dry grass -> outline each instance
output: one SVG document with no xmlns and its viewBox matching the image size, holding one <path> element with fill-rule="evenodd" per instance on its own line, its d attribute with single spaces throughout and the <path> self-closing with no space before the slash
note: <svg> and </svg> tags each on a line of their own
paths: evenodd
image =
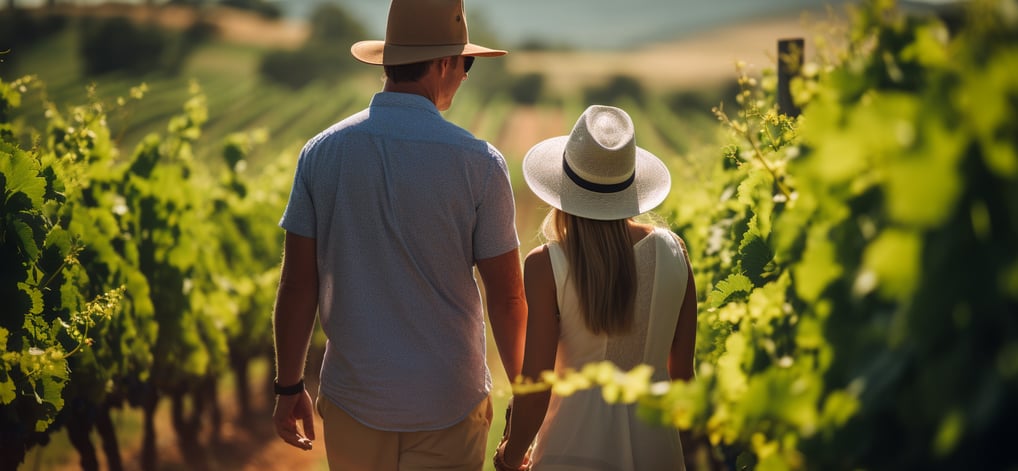
<svg viewBox="0 0 1018 471">
<path fill-rule="evenodd" d="M 706 31 L 674 40 L 623 51 L 579 50 L 559 51 L 530 51 L 514 50 L 506 58 L 509 71 L 515 73 L 539 73 L 546 76 L 548 86 L 554 91 L 566 91 L 601 82 L 615 75 L 626 75 L 637 79 L 653 90 L 687 89 L 732 81 L 736 76 L 735 61 L 746 61 L 750 73 L 775 65 L 777 41 L 784 38 L 805 37 L 807 58 L 815 54 L 814 39 L 843 25 L 844 11 L 807 10 L 802 13 L 783 17 L 761 18 Z M 153 7 L 115 3 L 87 6 L 60 3 L 57 7 L 62 12 L 79 15 L 112 16 L 126 16 L 140 22 L 152 21 L 164 27 L 180 30 L 189 26 L 200 17 L 216 25 L 220 37 L 227 42 L 270 48 L 293 49 L 303 44 L 310 32 L 308 24 L 298 21 L 272 21 L 250 12 L 222 7 L 208 7 L 198 10 L 187 7 L 167 5 Z"/>
<path fill-rule="evenodd" d="M 777 56 L 776 48 L 779 39 L 800 37 L 806 39 L 807 60 L 815 54 L 812 40 L 824 31 L 830 31 L 832 18 L 821 12 L 785 17 L 760 19 L 728 26 L 669 42 L 649 45 L 629 51 L 515 51 L 507 56 L 509 71 L 516 73 L 540 73 L 545 75 L 550 88 L 561 91 L 601 82 L 615 75 L 626 75 L 637 79 L 653 90 L 685 89 L 724 83 L 736 78 L 736 61 L 745 61 L 749 73 L 775 67 Z"/>
<path fill-rule="evenodd" d="M 295 21 L 273 21 L 251 12 L 231 8 L 214 6 L 197 9 L 183 6 L 165 5 L 152 7 L 122 3 L 109 3 L 82 6 L 60 3 L 52 11 L 72 15 L 85 15 L 99 17 L 127 17 L 139 23 L 152 22 L 162 27 L 173 30 L 182 30 L 194 24 L 197 20 L 202 19 L 215 25 L 220 38 L 229 42 L 270 48 L 293 49 L 304 43 L 310 32 L 307 23 Z"/>
</svg>

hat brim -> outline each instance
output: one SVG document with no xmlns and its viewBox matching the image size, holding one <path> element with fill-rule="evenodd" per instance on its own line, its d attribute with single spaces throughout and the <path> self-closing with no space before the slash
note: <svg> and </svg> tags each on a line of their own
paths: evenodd
<svg viewBox="0 0 1018 471">
<path fill-rule="evenodd" d="M 420 62 L 443 57 L 456 56 L 495 57 L 505 55 L 507 51 L 489 48 L 471 43 L 446 45 L 422 46 L 403 46 L 388 44 L 381 40 L 368 40 L 355 43 L 351 46 L 351 54 L 358 60 L 365 63 L 375 65 L 399 65 Z"/>
<path fill-rule="evenodd" d="M 637 216 L 653 209 L 662 203 L 670 191 L 671 181 L 669 171 L 663 162 L 653 154 L 640 147 L 636 147 L 635 176 L 633 183 L 623 191 L 611 193 L 600 193 L 582 188 L 572 181 L 563 171 L 563 155 L 569 136 L 558 136 L 540 142 L 532 147 L 525 156 L 522 165 L 524 178 L 529 187 L 541 200 L 558 209 L 573 215 L 596 220 L 616 220 Z"/>
</svg>

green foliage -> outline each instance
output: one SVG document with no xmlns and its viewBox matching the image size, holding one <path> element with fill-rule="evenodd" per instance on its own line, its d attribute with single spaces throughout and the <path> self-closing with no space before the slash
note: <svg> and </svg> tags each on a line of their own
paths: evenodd
<svg viewBox="0 0 1018 471">
<path fill-rule="evenodd" d="M 542 96 L 545 82 L 545 77 L 537 73 L 531 73 L 519 77 L 514 80 L 509 89 L 509 94 L 513 101 L 519 104 L 526 105 L 532 105 L 537 103 Z"/>
<path fill-rule="evenodd" d="M 156 29 L 137 26 L 127 17 L 114 17 L 109 19 L 91 18 L 84 20 L 80 28 L 80 56 L 83 60 L 85 73 L 91 75 L 97 75 L 114 71 L 125 70 L 137 72 L 155 70 L 160 63 L 160 59 L 166 47 L 167 40 L 163 32 Z"/>
<path fill-rule="evenodd" d="M 677 221 L 700 262 L 696 280 L 710 279 L 714 287 L 700 317 L 698 356 L 702 366 L 697 380 L 656 400 L 665 422 L 705 432 L 732 461 L 764 469 L 806 469 L 998 468 L 1014 461 L 995 444 L 1017 411 L 1002 399 L 1015 393 L 1016 379 L 998 366 L 1018 337 L 1015 321 L 1016 290 L 1008 284 L 1016 264 L 1015 159 L 1014 116 L 999 112 L 1000 104 L 1012 102 L 1018 82 L 1000 72 L 1014 58 L 1016 25 L 1004 14 L 988 14 L 1004 4 L 974 2 L 964 27 L 952 38 L 936 19 L 904 16 L 887 2 L 868 2 L 855 12 L 852 39 L 841 63 L 823 67 L 809 64 L 792 90 L 804 110 L 799 121 L 774 113 L 774 79 L 769 71 L 759 80 L 743 77 L 738 116 L 731 118 L 720 109 L 718 115 L 735 138 L 719 171 L 718 202 L 710 229 L 697 229 L 700 220 Z"/>
<path fill-rule="evenodd" d="M 33 44 L 64 29 L 67 25 L 68 19 L 61 15 L 34 12 L 19 8 L 0 9 L 0 64 L 11 65 L 6 63 L 17 62 L 22 55 L 22 52 Z M 8 67 L 0 67 L 0 77 L 7 77 Z"/>
<path fill-rule="evenodd" d="M 0 263 L 5 268 L 0 279 L 0 291 L 5 301 L 5 315 L 0 318 L 0 418 L 2 424 L 4 465 L 17 464 L 26 449 L 42 441 L 65 404 L 65 387 L 76 377 L 68 367 L 88 355 L 96 333 L 104 328 L 121 308 L 123 287 L 93 283 L 83 266 L 88 253 L 74 230 L 79 201 L 72 196 L 80 188 L 81 180 L 62 180 L 68 161 L 85 162 L 90 151 L 103 139 L 86 126 L 78 130 L 64 129 L 63 136 L 88 136 L 92 145 L 67 146 L 59 156 L 39 147 L 26 151 L 19 147 L 10 124 L 4 121 L 0 138 Z M 20 103 L 20 95 L 36 84 L 32 78 L 27 78 L 10 83 L 0 82 L 0 98 L 5 102 L 1 108 L 12 109 Z"/>
<path fill-rule="evenodd" d="M 348 46 L 367 37 L 363 27 L 338 4 L 324 3 L 318 5 L 310 17 L 311 31 L 309 39 L 300 49 L 293 51 L 275 51 L 266 53 L 259 67 L 259 73 L 267 79 L 294 89 L 299 89 L 317 80 L 332 82 L 349 75 L 360 66 L 350 55 Z"/>
<path fill-rule="evenodd" d="M 1002 71 L 1018 52 L 1018 25 L 1008 15 L 991 13 L 1005 4 L 974 2 L 963 28 L 952 38 L 937 19 L 905 16 L 887 2 L 867 2 L 854 13 L 852 40 L 842 62 L 828 67 L 810 65 L 792 87 L 804 114 L 796 121 L 773 113 L 773 78 L 745 79 L 737 118 L 718 114 L 736 138 L 726 155 L 734 165 L 722 170 L 732 181 L 718 192 L 727 203 L 714 219 L 724 226 L 711 231 L 726 236 L 689 244 L 707 248 L 699 258 L 717 283 L 701 318 L 700 361 L 717 359 L 695 381 L 706 384 L 675 393 L 709 397 L 704 411 L 682 412 L 680 423 L 703 429 L 724 449 L 748 452 L 743 461 L 764 469 L 948 469 L 960 467 L 997 468 L 1015 461 L 995 445 L 1017 413 L 1003 398 L 1015 395 L 1016 378 L 999 367 L 1018 337 L 1015 315 L 1018 292 L 1009 282 L 1018 260 L 1015 194 L 1017 166 L 1014 115 L 997 111 L 1018 96 L 1018 81 Z M 690 398 L 675 401 L 697 406 Z"/>
<path fill-rule="evenodd" d="M 43 86 L 32 78 L 0 84 L 5 119 L 0 125 L 0 189 L 0 260 L 5 268 L 0 279 L 0 294 L 15 315 L 0 317 L 0 421 L 3 432 L 3 465 L 17 464 L 26 449 L 41 442 L 60 425 L 64 403 L 76 403 L 76 413 L 129 403 L 141 404 L 145 391 L 187 393 L 226 371 L 229 357 L 244 359 L 267 354 L 271 345 L 270 317 L 281 233 L 263 211 L 281 212 L 288 182 L 283 171 L 260 179 L 242 177 L 247 153 L 266 137 L 260 133 L 232 135 L 222 154 L 228 163 L 227 174 L 218 182 L 193 161 L 193 146 L 207 117 L 205 97 L 195 83 L 181 113 L 169 120 L 164 136 L 150 135 L 128 158 L 120 158 L 107 126 L 107 112 L 143 99 L 147 86 L 138 86 L 111 106 L 100 102 L 91 90 L 88 104 L 61 110 L 45 101 L 47 124 L 43 132 L 21 128 L 8 118 L 21 103 L 21 95 Z M 22 133 L 37 136 L 28 150 L 20 147 Z"/>
<path fill-rule="evenodd" d="M 138 75 L 154 72 L 178 73 L 189 55 L 197 45 L 211 36 L 214 27 L 203 20 L 197 21 L 181 33 L 165 30 L 154 24 L 139 23 L 127 17 L 116 16 L 108 18 L 85 17 L 77 24 L 79 56 L 82 60 L 85 74 L 92 76 L 115 72 L 125 72 Z"/>
<path fill-rule="evenodd" d="M 282 16 L 282 12 L 279 6 L 274 1 L 262 0 L 220 0 L 218 3 L 222 5 L 254 12 L 268 19 L 277 19 Z"/>
<path fill-rule="evenodd" d="M 646 103 L 646 93 L 641 83 L 636 79 L 632 77 L 624 75 L 617 75 L 610 78 L 605 84 L 597 86 L 590 87 L 584 90 L 584 101 L 593 104 L 619 105 L 624 100 L 631 100 L 638 105 L 642 105 Z"/>
<path fill-rule="evenodd" d="M 310 17 L 311 29 L 311 35 L 309 42 L 322 45 L 347 45 L 366 38 L 367 32 L 361 24 L 340 5 L 333 3 L 320 3 L 315 8 Z M 348 54 L 348 50 L 341 47 L 341 51 Z"/>
<path fill-rule="evenodd" d="M 716 113 L 733 138 L 711 176 L 678 203 L 697 207 L 676 209 L 675 229 L 687 240 L 702 300 L 697 343 L 698 376 L 692 381 L 648 388 L 639 401 L 645 418 L 707 436 L 724 464 L 735 469 L 1014 469 L 1018 464 L 1006 441 L 1018 416 L 1018 355 L 1018 131 L 1018 78 L 1008 72 L 1018 65 L 1018 19 L 1012 2 L 979 1 L 970 3 L 952 35 L 938 18 L 907 16 L 890 1 L 869 1 L 855 9 L 847 48 L 835 64 L 807 64 L 791 87 L 803 114 L 795 120 L 776 112 L 773 70 L 756 79 L 743 76 L 734 117 L 719 108 Z"/>
</svg>

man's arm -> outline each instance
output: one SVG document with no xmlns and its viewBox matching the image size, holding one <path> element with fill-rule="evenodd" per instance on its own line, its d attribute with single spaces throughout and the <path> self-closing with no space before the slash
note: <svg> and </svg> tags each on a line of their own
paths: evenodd
<svg viewBox="0 0 1018 471">
<path fill-rule="evenodd" d="M 287 232 L 285 236 L 283 261 L 273 320 L 277 378 L 278 385 L 288 386 L 296 384 L 302 380 L 318 307 L 318 281 L 315 240 Z M 278 435 L 291 445 L 307 450 L 311 448 L 311 441 L 315 438 L 313 422 L 313 409 L 309 395 L 306 390 L 294 395 L 278 395 L 273 417 Z M 302 422 L 303 435 L 297 426 L 297 420 Z"/>
<path fill-rule="evenodd" d="M 485 288 L 487 309 L 493 335 L 503 366 L 510 381 L 514 381 L 520 374 L 522 369 L 526 324 L 527 306 L 525 297 L 518 249 L 514 249 L 501 255 L 478 261 L 477 266 Z"/>
</svg>

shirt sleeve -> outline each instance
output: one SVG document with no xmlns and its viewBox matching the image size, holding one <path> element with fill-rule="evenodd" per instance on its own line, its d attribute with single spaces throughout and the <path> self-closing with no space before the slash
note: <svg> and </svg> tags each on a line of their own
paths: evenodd
<svg viewBox="0 0 1018 471">
<path fill-rule="evenodd" d="M 473 235 L 474 239 L 474 255 L 475 261 L 494 257 L 519 247 L 519 243 L 515 223 L 515 212 L 514 197 L 508 170 L 504 158 L 499 151 L 489 144 L 489 151 L 493 157 L 483 195 L 477 209 L 477 217 Z"/>
<path fill-rule="evenodd" d="M 279 226 L 288 231 L 304 237 L 315 238 L 316 218 L 311 190 L 307 176 L 311 174 L 308 169 L 309 163 L 309 156 L 308 147 L 301 151 L 296 168 L 293 182 L 287 205 L 279 222 Z"/>
</svg>

